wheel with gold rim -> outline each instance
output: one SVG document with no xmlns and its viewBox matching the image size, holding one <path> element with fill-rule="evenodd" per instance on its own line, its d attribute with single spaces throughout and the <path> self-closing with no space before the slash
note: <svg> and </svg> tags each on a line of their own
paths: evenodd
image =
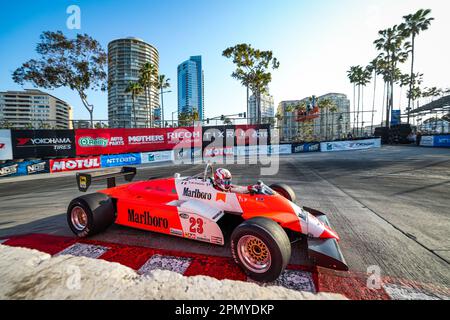
<svg viewBox="0 0 450 320">
<path fill-rule="evenodd" d="M 289 261 L 291 253 L 291 245 L 288 237 L 285 231 L 275 221 L 262 217 L 257 217 L 245 221 L 234 230 L 231 239 L 231 248 L 233 257 L 237 264 L 254 280 L 264 282 L 268 282 L 276 280 L 285 268 Z"/>
</svg>

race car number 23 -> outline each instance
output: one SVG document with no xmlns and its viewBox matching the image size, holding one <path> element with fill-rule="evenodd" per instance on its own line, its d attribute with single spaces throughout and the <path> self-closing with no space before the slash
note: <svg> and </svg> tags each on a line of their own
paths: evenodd
<svg viewBox="0 0 450 320">
<path fill-rule="evenodd" d="M 192 217 L 189 219 L 190 225 L 190 232 L 192 233 L 203 234 L 204 230 L 203 228 L 204 222 L 201 218 L 196 218 Z"/>
</svg>

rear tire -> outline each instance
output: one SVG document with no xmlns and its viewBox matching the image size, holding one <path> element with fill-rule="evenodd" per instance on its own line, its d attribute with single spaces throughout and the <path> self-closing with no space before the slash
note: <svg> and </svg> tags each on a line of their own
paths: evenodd
<svg viewBox="0 0 450 320">
<path fill-rule="evenodd" d="M 67 221 L 72 232 L 79 237 L 88 237 L 99 233 L 109 227 L 115 220 L 115 207 L 111 198 L 104 194 L 100 193 L 93 193 L 76 198 L 70 202 L 67 212 Z"/>
<path fill-rule="evenodd" d="M 262 217 L 257 217 L 245 221 L 236 228 L 232 234 L 231 239 L 231 248 L 233 257 L 236 263 L 253 279 L 260 282 L 270 282 L 276 280 L 284 270 L 290 260 L 291 252 L 291 245 L 288 237 L 285 231 L 274 221 L 270 219 Z"/>
<path fill-rule="evenodd" d="M 292 202 L 295 202 L 296 200 L 296 195 L 293 189 L 289 186 L 285 184 L 273 184 L 269 187 L 278 193 L 283 196 L 287 199 Z"/>
</svg>

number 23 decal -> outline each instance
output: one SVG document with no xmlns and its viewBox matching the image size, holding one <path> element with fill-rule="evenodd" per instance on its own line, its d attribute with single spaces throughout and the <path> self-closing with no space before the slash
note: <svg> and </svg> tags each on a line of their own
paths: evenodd
<svg viewBox="0 0 450 320">
<path fill-rule="evenodd" d="M 203 228 L 204 221 L 200 218 L 196 218 L 192 217 L 189 219 L 190 225 L 190 232 L 193 233 L 203 234 L 204 231 Z"/>
</svg>

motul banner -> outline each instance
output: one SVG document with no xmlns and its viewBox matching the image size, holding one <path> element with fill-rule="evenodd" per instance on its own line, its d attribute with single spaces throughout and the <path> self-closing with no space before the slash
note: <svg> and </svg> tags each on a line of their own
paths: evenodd
<svg viewBox="0 0 450 320">
<path fill-rule="evenodd" d="M 52 173 L 57 172 L 71 171 L 80 170 L 92 169 L 101 168 L 101 161 L 100 156 L 94 156 L 96 157 L 76 158 L 50 160 L 50 170 Z"/>
<path fill-rule="evenodd" d="M 119 154 L 171 150 L 175 148 L 190 148 L 197 144 L 201 145 L 201 129 L 190 128 L 171 128 L 115 129 L 81 129 L 75 130 L 76 146 L 76 155 L 96 155 Z"/>
<path fill-rule="evenodd" d="M 11 130 L 11 136 L 14 159 L 33 158 L 58 157 L 75 157 L 74 130 Z"/>
</svg>

